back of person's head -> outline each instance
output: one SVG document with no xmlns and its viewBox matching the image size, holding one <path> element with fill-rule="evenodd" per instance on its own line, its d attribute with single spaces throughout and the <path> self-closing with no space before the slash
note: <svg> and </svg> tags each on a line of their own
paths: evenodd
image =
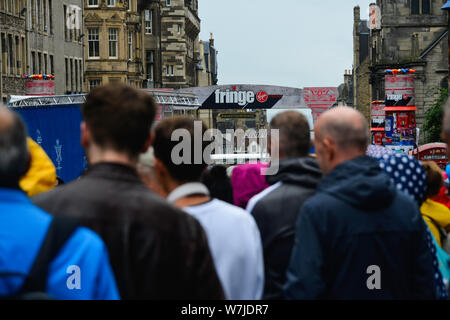
<svg viewBox="0 0 450 320">
<path fill-rule="evenodd" d="M 279 130 L 279 152 L 280 158 L 294 158 L 307 156 L 311 147 L 310 127 L 306 118 L 303 114 L 295 111 L 286 111 L 275 116 L 270 123 L 270 129 L 275 129 Z"/>
<path fill-rule="evenodd" d="M 430 161 L 425 161 L 427 162 L 422 162 L 422 164 L 425 169 L 427 176 L 426 183 L 427 189 L 426 194 L 426 198 L 430 198 L 435 196 L 438 195 L 441 189 L 444 185 L 444 181 L 442 172 L 438 165 L 434 162 Z"/>
<path fill-rule="evenodd" d="M 206 185 L 209 191 L 212 198 L 216 198 L 223 201 L 233 204 L 233 191 L 230 179 L 227 174 L 227 168 L 221 165 L 217 165 L 209 169 L 204 171 L 201 178 L 202 183 Z"/>
<path fill-rule="evenodd" d="M 136 159 L 144 147 L 148 138 L 149 138 L 152 125 L 156 112 L 156 104 L 153 98 L 149 95 L 123 84 L 118 83 L 94 88 L 90 92 L 87 96 L 85 104 L 81 107 L 84 121 L 91 133 L 93 141 L 96 145 L 102 149 L 111 149 L 119 152 L 123 152 Z"/>
<path fill-rule="evenodd" d="M 204 150 L 210 142 L 203 141 L 204 134 L 208 129 L 204 123 L 188 117 L 176 117 L 162 120 L 155 129 L 154 134 L 154 141 L 153 145 L 155 158 L 160 160 L 163 163 L 171 177 L 179 183 L 194 182 L 199 182 L 202 174 L 207 165 L 203 156 Z M 194 134 L 196 122 L 200 130 L 197 138 Z M 194 138 L 200 139 L 199 149 L 195 147 Z M 176 141 L 172 141 L 172 135 L 176 130 Z M 172 158 L 177 156 L 178 160 Z M 176 150 L 173 149 L 177 146 Z M 182 143 L 182 149 L 180 146 Z"/>
<path fill-rule="evenodd" d="M 369 134 L 369 130 L 367 122 L 363 115 L 355 109 L 347 107 L 337 107 L 327 111 L 320 116 L 315 126 L 315 150 L 317 159 L 320 167 L 325 175 L 331 172 L 335 167 L 344 162 L 353 160 L 366 154 L 367 149 L 370 139 Z"/>
<path fill-rule="evenodd" d="M 5 107 L 0 105 L 0 187 L 11 188 L 18 188 L 20 178 L 25 175 L 29 167 L 29 163 L 30 159 L 27 142 L 27 132 L 25 124 L 21 117 L 16 113 L 9 110 Z"/>
<path fill-rule="evenodd" d="M 338 107 L 325 112 L 318 120 L 322 122 L 319 128 L 315 134 L 317 136 L 331 138 L 336 144 L 337 148 L 343 152 L 350 150 L 357 150 L 364 154 L 368 147 L 370 139 L 367 121 L 361 113 L 355 109 L 348 107 Z"/>
</svg>

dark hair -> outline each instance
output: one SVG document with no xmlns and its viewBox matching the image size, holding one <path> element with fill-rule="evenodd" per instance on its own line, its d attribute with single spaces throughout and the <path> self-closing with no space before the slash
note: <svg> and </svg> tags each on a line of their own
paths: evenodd
<svg viewBox="0 0 450 320">
<path fill-rule="evenodd" d="M 210 169 L 203 172 L 201 179 L 202 183 L 206 185 L 209 191 L 212 198 L 216 198 L 234 205 L 233 191 L 230 179 L 227 174 L 227 170 L 225 166 L 220 165 L 216 165 Z"/>
<path fill-rule="evenodd" d="M 131 157 L 137 157 L 142 150 L 150 134 L 152 124 L 155 117 L 156 109 L 156 104 L 154 100 L 150 95 L 132 88 L 124 84 L 116 83 L 94 88 L 87 96 L 86 102 L 82 107 L 82 111 L 84 120 L 92 133 L 94 142 L 104 148 L 111 148 L 115 150 L 128 153 Z"/>
<path fill-rule="evenodd" d="M 5 107 L 0 107 L 0 116 L 3 114 L 11 114 L 11 121 L 4 119 L 3 124 L 0 119 L 0 186 L 10 188 L 17 188 L 20 180 L 27 172 L 30 159 L 27 142 L 27 131 L 23 120 L 17 113 L 6 110 Z"/>
<path fill-rule="evenodd" d="M 434 162 L 430 161 L 425 161 L 427 162 L 422 162 L 423 166 L 425 169 L 427 176 L 426 184 L 427 188 L 426 194 L 426 198 L 434 197 L 434 196 L 438 195 L 441 189 L 444 185 L 444 180 L 442 172 L 438 165 Z"/>
<path fill-rule="evenodd" d="M 155 130 L 154 144 L 153 145 L 155 158 L 157 158 L 162 161 L 173 178 L 181 183 L 197 181 L 200 181 L 201 176 L 207 165 L 203 158 L 203 152 L 205 148 L 210 142 L 203 142 L 203 136 L 207 129 L 206 125 L 201 121 L 197 121 L 191 118 L 185 117 L 175 117 L 164 120 L 158 124 Z M 183 137 L 176 141 L 172 141 L 172 133 L 178 129 L 184 129 L 190 139 L 188 148 L 190 150 L 182 149 L 180 150 L 183 151 L 176 155 L 187 160 L 188 161 L 183 161 L 179 164 L 174 163 L 172 156 L 172 150 L 182 142 L 187 143 Z M 201 123 L 201 142 L 201 155 L 196 154 L 198 159 L 195 158 L 195 153 L 200 150 L 195 150 L 194 135 L 195 122 Z M 185 154 L 184 151 L 189 151 L 191 155 Z"/>
<path fill-rule="evenodd" d="M 279 129 L 279 152 L 283 157 L 288 158 L 302 157 L 307 156 L 311 148 L 310 129 L 307 119 L 304 115 L 296 111 L 286 111 L 274 117 L 270 123 L 270 129 Z"/>
</svg>

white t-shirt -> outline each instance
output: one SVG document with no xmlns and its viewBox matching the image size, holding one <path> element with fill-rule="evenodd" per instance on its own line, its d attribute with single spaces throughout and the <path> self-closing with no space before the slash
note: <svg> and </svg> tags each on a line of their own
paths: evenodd
<svg viewBox="0 0 450 320">
<path fill-rule="evenodd" d="M 258 300 L 262 297 L 264 286 L 264 267 L 262 245 L 259 230 L 252 216 L 244 210 L 220 200 L 216 199 L 212 199 L 211 201 L 197 206 L 185 207 L 184 210 L 197 219 L 205 230 L 218 275 L 221 282 L 227 298 L 233 300 Z"/>
</svg>

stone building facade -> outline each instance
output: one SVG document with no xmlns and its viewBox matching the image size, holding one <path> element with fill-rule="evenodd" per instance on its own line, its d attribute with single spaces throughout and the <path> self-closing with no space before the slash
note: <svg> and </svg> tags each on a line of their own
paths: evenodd
<svg viewBox="0 0 450 320">
<path fill-rule="evenodd" d="M 10 95 L 20 95 L 24 94 L 25 88 L 25 83 L 21 76 L 27 71 L 27 52 L 26 29 L 26 0 L 0 0 L 0 90 L 0 97 L 2 102 L 6 103 Z"/>
<path fill-rule="evenodd" d="M 198 86 L 210 86 L 217 85 L 218 81 L 218 66 L 217 61 L 218 51 L 215 49 L 214 44 L 215 41 L 212 34 L 211 35 L 209 41 L 200 41 L 200 47 L 199 45 L 200 55 L 200 61 L 197 66 L 197 72 Z"/>
<path fill-rule="evenodd" d="M 171 88 L 176 89 L 197 86 L 198 82 L 197 66 L 200 61 L 199 41 L 198 37 L 200 30 L 200 20 L 198 16 L 198 0 L 165 0 L 143 1 L 139 1 L 139 8 L 142 19 L 142 24 L 144 48 L 144 63 L 145 77 L 144 86 L 151 88 Z"/>
<path fill-rule="evenodd" d="M 84 61 L 83 38 L 83 26 L 82 15 L 84 4 L 84 0 L 65 0 L 61 1 L 53 0 L 26 0 L 27 4 L 27 58 L 28 64 L 26 73 L 33 74 L 51 74 L 55 76 L 55 93 L 58 95 L 80 93 L 84 91 Z"/>
<path fill-rule="evenodd" d="M 143 49 L 141 16 L 138 12 L 138 5 L 137 0 L 85 0 L 85 17 L 84 21 L 86 70 L 86 89 L 87 91 L 96 86 L 114 82 L 119 82 L 126 83 L 135 88 L 141 88 L 144 77 L 144 66 L 142 53 Z"/>
<path fill-rule="evenodd" d="M 370 79 L 372 100 L 384 99 L 384 70 L 392 68 L 412 68 L 417 70 L 415 80 L 415 98 L 418 111 L 416 112 L 417 122 L 419 128 L 423 125 L 425 118 L 425 113 L 438 95 L 438 88 L 448 86 L 447 82 L 448 68 L 447 14 L 440 9 L 446 0 L 405 0 L 401 1 L 391 0 L 378 0 L 377 4 L 381 10 L 381 29 L 374 31 L 370 41 L 370 47 L 372 58 L 370 69 L 371 73 Z M 421 135 L 421 141 L 425 138 Z"/>
<path fill-rule="evenodd" d="M 354 9 L 354 23 L 353 38 L 354 48 L 352 78 L 352 83 L 354 92 L 352 105 L 364 115 L 369 122 L 370 118 L 371 94 L 370 85 L 370 69 L 369 71 L 370 64 L 369 43 L 370 33 L 368 25 L 368 20 L 362 20 L 360 12 L 361 12 L 360 7 L 356 6 Z"/>
</svg>

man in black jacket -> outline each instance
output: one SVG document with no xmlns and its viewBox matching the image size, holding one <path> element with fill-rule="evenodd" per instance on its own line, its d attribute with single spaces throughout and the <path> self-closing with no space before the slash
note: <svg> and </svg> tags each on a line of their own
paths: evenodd
<svg viewBox="0 0 450 320">
<path fill-rule="evenodd" d="M 57 188 L 47 193 L 37 196 L 33 199 L 36 204 L 52 214 L 78 217 L 84 225 L 96 231 L 103 239 L 109 251 L 111 263 L 115 273 L 121 297 L 125 299 L 221 299 L 225 297 L 216 273 L 204 230 L 196 220 L 168 203 L 160 197 L 147 189 L 137 174 L 136 167 L 139 154 L 147 150 L 151 142 L 150 132 L 156 109 L 154 100 L 148 95 L 126 86 L 117 84 L 93 89 L 87 97 L 87 101 L 82 107 L 84 121 L 81 127 L 81 140 L 89 161 L 90 167 L 81 179 Z"/>
<path fill-rule="evenodd" d="M 318 186 L 317 193 L 304 204 L 297 224 L 296 239 L 287 276 L 285 294 L 288 299 L 436 299 L 436 288 L 432 263 L 432 256 L 427 244 L 427 231 L 417 205 L 403 193 L 397 191 L 387 175 L 383 173 L 374 159 L 364 156 L 370 136 L 364 117 L 354 109 L 341 107 L 325 112 L 316 124 L 315 135 L 315 144 L 318 160 L 325 177 Z"/>
<path fill-rule="evenodd" d="M 322 175 L 316 160 L 308 155 L 311 146 L 310 137 L 310 129 L 306 118 L 301 114 L 295 111 L 286 111 L 273 118 L 270 124 L 270 130 L 279 130 L 278 142 L 272 137 L 269 144 L 270 148 L 278 147 L 279 161 L 279 169 L 277 175 L 268 175 L 266 179 L 270 187 L 254 197 L 249 201 L 247 209 L 254 217 L 259 227 L 263 243 L 265 270 L 265 278 L 264 299 L 283 299 L 282 289 L 286 279 L 286 271 L 294 242 L 295 232 L 295 226 L 300 208 L 306 200 L 313 195 Z"/>
</svg>

